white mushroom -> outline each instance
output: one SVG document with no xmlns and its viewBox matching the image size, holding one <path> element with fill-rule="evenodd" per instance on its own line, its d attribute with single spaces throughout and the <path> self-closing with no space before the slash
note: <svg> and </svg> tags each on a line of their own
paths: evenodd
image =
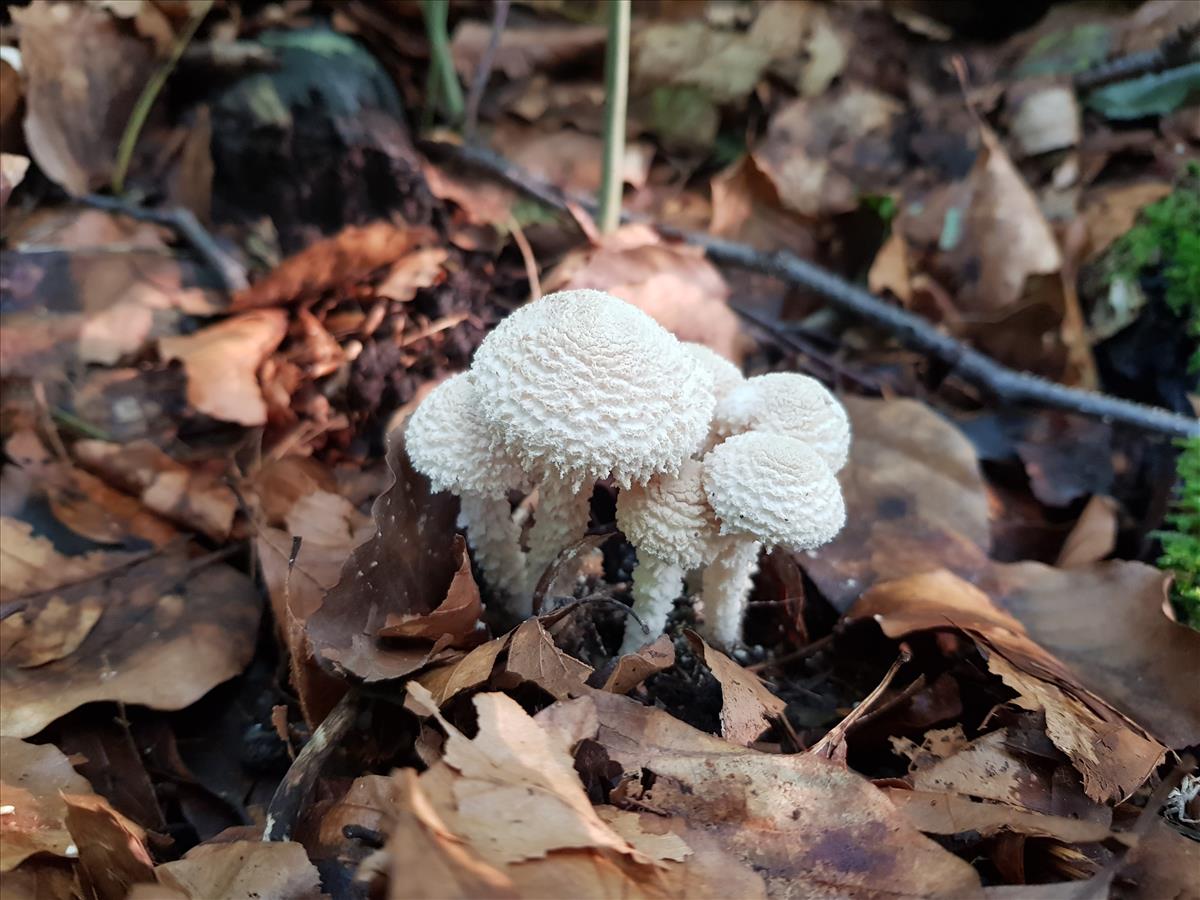
<svg viewBox="0 0 1200 900">
<path fill-rule="evenodd" d="M 703 564 L 712 554 L 713 543 L 718 537 L 718 526 L 702 488 L 702 463 L 689 458 L 676 476 L 658 475 L 644 485 L 621 491 L 617 503 L 617 522 L 631 544 L 637 549 L 638 563 L 633 575 L 633 610 L 649 629 L 649 635 L 645 634 L 635 621 L 627 621 L 620 654 L 631 653 L 663 632 L 673 602 L 680 594 L 685 574 Z"/>
<path fill-rule="evenodd" d="M 719 401 L 714 418 L 714 431 L 723 436 L 755 431 L 775 433 L 803 441 L 815 449 L 835 472 L 843 467 L 848 457 L 850 442 L 850 424 L 844 408 L 826 388 L 813 378 L 795 373 L 773 373 L 750 378 Z"/>
<path fill-rule="evenodd" d="M 527 595 L 562 549 L 586 531 L 590 491 L 594 480 L 612 477 L 622 488 L 645 482 L 658 473 L 673 473 L 705 441 L 715 403 L 710 376 L 669 332 L 633 306 L 601 291 L 581 290 L 548 295 L 521 308 L 502 321 L 480 345 L 470 372 L 482 402 L 483 416 L 500 449 L 517 460 L 540 485 L 539 506 L 529 540 Z"/>
<path fill-rule="evenodd" d="M 706 613 L 705 634 L 716 643 L 728 647 L 737 643 L 760 547 L 782 545 L 798 550 L 814 548 L 831 540 L 845 524 L 845 507 L 839 484 L 829 466 L 810 444 L 781 435 L 762 432 L 750 432 L 730 437 L 704 457 L 702 483 L 707 500 L 720 523 L 721 545 L 704 572 L 702 587 Z"/>
<path fill-rule="evenodd" d="M 512 520 L 507 490 L 523 487 L 529 482 L 519 465 L 492 447 L 490 435 L 484 426 L 475 389 L 466 372 L 447 379 L 431 391 L 412 414 L 405 431 L 406 448 L 415 469 L 428 477 L 435 491 L 448 490 L 460 496 L 459 526 L 465 529 L 475 559 L 490 585 L 516 598 L 525 587 L 525 559 L 520 544 L 520 529 Z"/>
<path fill-rule="evenodd" d="M 747 382 L 740 368 L 728 359 L 706 345 L 694 342 L 683 341 L 681 346 L 713 377 L 713 392 L 718 404 L 732 391 Z"/>
</svg>

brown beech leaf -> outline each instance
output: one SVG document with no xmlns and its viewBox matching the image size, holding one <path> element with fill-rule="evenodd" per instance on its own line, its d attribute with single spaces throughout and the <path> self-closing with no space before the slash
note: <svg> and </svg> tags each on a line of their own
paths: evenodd
<svg viewBox="0 0 1200 900">
<path fill-rule="evenodd" d="M 1055 563 L 1056 568 L 1074 568 L 1095 563 L 1112 553 L 1116 546 L 1119 505 L 1113 498 L 1095 494 L 1088 502 L 1063 544 Z"/>
<path fill-rule="evenodd" d="M 30 164 L 29 158 L 18 154 L 0 153 L 0 210 L 4 207 L 13 190 L 22 182 Z"/>
<path fill-rule="evenodd" d="M 546 133 L 540 129 L 522 125 L 508 118 L 498 123 L 490 140 L 497 151 L 532 175 L 557 187 L 569 194 L 591 194 L 600 188 L 602 172 L 601 166 L 603 142 L 599 136 L 565 128 Z M 651 144 L 640 141 L 629 141 L 619 168 L 623 181 L 636 189 L 646 185 L 654 150 Z"/>
<path fill-rule="evenodd" d="M 257 590 L 245 575 L 226 565 L 188 558 L 182 548 L 129 562 L 74 583 L 18 597 L 20 611 L 4 619 L 3 643 L 8 649 L 0 663 L 0 734 L 23 737 L 35 734 L 52 721 L 85 703 L 108 700 L 172 710 L 189 706 L 216 685 L 240 672 L 251 658 L 262 605 Z M 92 618 L 98 604 L 100 612 L 78 644 L 62 655 L 31 668 L 24 668 L 23 641 L 38 634 L 38 620 L 52 608 L 66 621 L 79 622 Z M 45 657 L 44 644 L 33 644 Z"/>
<path fill-rule="evenodd" d="M 987 495 L 974 449 L 958 429 L 927 407 L 913 400 L 875 400 L 847 397 L 843 399 L 851 420 L 853 437 L 849 462 L 839 475 L 847 505 L 847 525 L 832 543 L 796 557 L 829 601 L 843 613 L 875 580 L 945 568 L 968 575 L 985 563 L 990 539 Z"/>
<path fill-rule="evenodd" d="M 1065 570 L 1031 562 L 997 565 L 978 583 L 1020 622 L 1033 640 L 1068 666 L 1080 685 L 1099 696 L 1172 749 L 1200 744 L 1200 697 L 1187 673 L 1195 671 L 1200 654 L 1200 633 L 1169 619 L 1164 612 L 1168 576 L 1157 568 L 1133 561 L 1111 561 Z"/>
<path fill-rule="evenodd" d="M 430 613 L 389 613 L 377 634 L 381 638 L 413 639 L 437 642 L 447 635 L 457 638 L 473 634 L 481 618 L 483 610 L 479 591 L 471 571 L 471 562 L 461 535 L 454 538 L 459 564 L 442 603 Z"/>
<path fill-rule="evenodd" d="M 91 793 L 91 784 L 73 769 L 68 758 L 53 745 L 35 745 L 10 737 L 0 737 L 0 803 L 6 810 L 0 821 L 0 872 L 9 872 L 33 854 L 43 853 L 69 859 L 77 857 L 78 850 L 67 827 L 68 807 L 62 795 Z"/>
<path fill-rule="evenodd" d="M 1102 823 L 1037 813 L 1008 803 L 983 801 L 959 794 L 884 787 L 884 793 L 921 831 L 929 834 L 950 835 L 973 831 L 985 837 L 1004 831 L 1034 837 L 1052 838 L 1068 843 L 1100 842 L 1110 837 L 1111 830 Z"/>
<path fill-rule="evenodd" d="M 852 617 L 873 617 L 889 637 L 897 638 L 919 630 L 955 628 L 967 634 L 986 652 L 989 668 L 1020 696 L 1014 701 L 1022 707 L 1045 712 L 1047 736 L 1069 757 L 1082 776 L 1087 795 L 1100 802 L 1124 800 L 1149 777 L 1165 754 L 1166 748 L 1146 735 L 1142 729 L 1082 685 L 1070 669 L 1031 639 L 1019 621 L 992 602 L 986 593 L 952 573 L 942 570 L 877 584 L 861 597 L 849 613 Z"/>
<path fill-rule="evenodd" d="M 159 339 L 159 352 L 164 360 L 180 359 L 187 375 L 187 395 L 189 403 L 198 411 L 217 419 L 250 426 L 266 423 L 267 410 L 257 376 L 258 368 L 283 339 L 287 331 L 287 315 L 281 310 L 261 310 L 233 317 L 190 335 Z"/>
<path fill-rule="evenodd" d="M 34 534 L 32 524 L 7 517 L 0 517 L 0 602 L 7 604 L 23 596 L 53 590 L 61 586 L 79 582 L 125 566 L 138 559 L 140 554 L 101 550 L 68 556 L 59 553 L 50 539 Z"/>
<path fill-rule="evenodd" d="M 621 656 L 603 686 L 603 690 L 618 694 L 626 694 L 641 684 L 652 675 L 675 666 L 676 655 L 673 641 L 665 633 L 653 642 L 632 653 Z"/>
<path fill-rule="evenodd" d="M 238 508 L 236 494 L 219 476 L 193 469 L 173 459 L 149 441 L 142 440 L 119 444 L 96 440 L 83 440 L 73 444 L 72 451 L 81 463 L 118 488 L 137 496 L 147 508 L 177 523 L 219 541 L 228 537 Z"/>
<path fill-rule="evenodd" d="M 971 866 L 923 836 L 883 794 L 862 777 L 834 763 L 809 755 L 764 754 L 702 733 L 662 711 L 641 706 L 630 699 L 597 691 L 589 695 L 598 708 L 600 727 L 597 739 L 628 772 L 652 771 L 656 779 L 641 799 L 650 807 L 685 820 L 690 828 L 704 831 L 727 851 L 764 876 L 769 897 L 841 896 L 981 897 L 980 879 Z"/>
<path fill-rule="evenodd" d="M 510 632 L 473 649 L 463 657 L 448 664 L 418 674 L 414 678 L 431 693 L 437 705 L 441 706 L 462 692 L 480 687 L 491 679 L 499 657 L 508 647 L 514 632 Z"/>
<path fill-rule="evenodd" d="M 18 26 L 25 81 L 26 112 L 24 128 L 31 155 L 44 173 L 74 196 L 80 196 L 106 183 L 111 176 L 117 148 L 132 109 L 156 65 L 153 45 L 126 33 L 115 19 L 97 6 L 38 0 L 12 17 Z"/>
<path fill-rule="evenodd" d="M 66 822 L 77 849 L 84 882 L 102 900 L 124 900 L 133 884 L 154 882 L 154 865 L 145 843 L 144 830 L 112 808 L 106 799 L 90 792 L 86 794 L 62 794 L 67 808 Z"/>
<path fill-rule="evenodd" d="M 465 648 L 476 642 L 481 634 L 465 615 L 455 615 L 449 620 L 455 631 L 442 631 L 437 639 L 431 639 L 432 630 L 416 640 L 390 641 L 379 636 L 390 616 L 407 617 L 408 629 L 420 629 L 422 618 L 434 614 L 447 603 L 448 591 L 464 564 L 465 549 L 455 539 L 456 498 L 446 493 L 431 494 L 428 481 L 411 467 L 400 436 L 395 436 L 389 447 L 387 460 L 395 482 L 376 500 L 371 513 L 376 533 L 365 543 L 355 548 L 342 567 L 341 577 L 304 624 L 315 652 L 344 674 L 369 681 L 407 676 L 445 655 L 449 647 Z M 462 593 L 452 603 L 462 605 Z"/>
<path fill-rule="evenodd" d="M 340 286 L 347 286 L 370 275 L 376 270 L 397 262 L 431 238 L 426 231 L 380 221 L 361 226 L 349 226 L 334 236 L 317 242 L 285 260 L 266 276 L 235 295 L 231 308 L 238 310 L 281 305 Z"/>
<path fill-rule="evenodd" d="M 591 667 L 568 655 L 557 647 L 539 619 L 535 618 L 521 623 L 511 634 L 505 672 L 521 680 L 532 682 L 559 700 L 566 700 L 584 692 L 587 679 L 593 671 Z"/>
<path fill-rule="evenodd" d="M 695 632 L 687 631 L 686 635 L 694 650 L 703 660 L 721 686 L 723 702 L 720 715 L 721 733 L 726 740 L 742 746 L 749 746 L 757 740 L 786 709 L 786 702 L 770 693 L 759 678 L 722 653 L 707 645 Z"/>
<path fill-rule="evenodd" d="M 554 68 L 577 60 L 581 57 L 602 55 L 606 32 L 603 27 L 574 24 L 557 25 L 539 23 L 534 27 L 513 26 L 505 28 L 495 49 L 494 67 L 512 80 L 524 79 L 535 72 Z M 465 19 L 456 26 L 450 46 L 456 70 L 468 79 L 476 72 L 479 62 L 492 38 L 492 26 L 481 22 Z"/>
<path fill-rule="evenodd" d="M 239 841 L 196 846 L 179 860 L 161 865 L 154 870 L 160 885 L 179 892 L 190 900 L 206 900 L 219 897 L 259 898 L 275 900 L 316 900 L 321 896 L 319 875 L 301 844 L 289 842 Z"/>
</svg>

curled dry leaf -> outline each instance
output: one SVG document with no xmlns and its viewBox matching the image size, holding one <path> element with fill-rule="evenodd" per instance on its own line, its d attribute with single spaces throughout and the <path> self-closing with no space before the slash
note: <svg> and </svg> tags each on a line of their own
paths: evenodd
<svg viewBox="0 0 1200 900">
<path fill-rule="evenodd" d="M 0 734 L 23 737 L 35 734 L 55 719 L 85 703 L 108 700 L 172 710 L 190 705 L 219 683 L 239 673 L 252 656 L 262 604 L 251 580 L 227 565 L 188 559 L 183 551 L 171 551 L 113 568 L 75 583 L 17 597 L 20 611 L 4 619 L 3 645 L 9 649 L 0 665 Z M 39 637 L 39 620 L 46 615 L 70 624 L 71 643 L 48 655 Z M 47 655 L 56 657 L 26 669 Z M 30 658 L 23 654 L 36 651 L 42 655 Z"/>
<path fill-rule="evenodd" d="M 44 853 L 63 858 L 74 858 L 79 854 L 66 823 L 68 808 L 62 794 L 83 794 L 92 792 L 90 783 L 73 769 L 68 758 L 53 745 L 36 745 L 11 737 L 0 737 L 0 803 L 7 811 L 0 819 L 0 872 L 9 872 L 33 854 Z"/>
<path fill-rule="evenodd" d="M 261 425 L 266 422 L 267 410 L 258 379 L 258 368 L 283 339 L 287 331 L 287 315 L 280 310 L 260 310 L 231 318 L 190 335 L 159 339 L 159 352 L 164 360 L 177 359 L 181 361 L 187 375 L 187 395 L 189 403 L 198 411 L 217 419 L 249 426 Z"/>
<path fill-rule="evenodd" d="M 462 544 L 455 540 L 456 501 L 449 493 L 431 494 L 428 480 L 414 471 L 399 435 L 394 437 L 388 451 L 388 464 L 395 480 L 373 505 L 374 536 L 354 550 L 343 565 L 341 578 L 307 619 L 304 627 L 316 653 L 342 673 L 368 681 L 401 677 L 417 671 L 455 647 L 467 647 L 478 640 L 477 621 L 481 605 L 469 573 L 469 564 Z M 404 642 L 390 642 L 380 634 L 389 622 L 400 623 L 415 638 Z M 447 595 L 457 580 L 454 597 Z"/>
<path fill-rule="evenodd" d="M 620 656 L 601 689 L 617 694 L 627 694 L 642 683 L 653 674 L 669 669 L 675 665 L 676 656 L 673 640 L 665 634 L 633 653 Z"/>
<path fill-rule="evenodd" d="M 196 846 L 181 859 L 159 866 L 155 871 L 159 884 L 192 900 L 221 897 L 270 898 L 274 900 L 317 900 L 321 895 L 319 873 L 300 844 L 289 842 L 241 841 Z"/>
<path fill-rule="evenodd" d="M 1063 663 L 1032 641 L 1019 621 L 991 602 L 987 594 L 950 572 L 936 571 L 875 585 L 855 604 L 849 615 L 875 618 L 889 637 L 901 637 L 916 631 L 952 627 L 964 631 L 986 652 L 989 668 L 1018 694 L 1017 705 L 1045 713 L 1047 734 L 1080 771 L 1088 796 L 1102 803 L 1124 800 L 1151 775 L 1167 749 L 1147 736 L 1142 729 L 1084 687 Z"/>
<path fill-rule="evenodd" d="M 107 800 L 90 792 L 84 795 L 63 794 L 67 808 L 66 823 L 76 846 L 84 883 L 102 900 L 125 900 L 132 885 L 154 883 L 153 862 L 145 842 L 145 831 L 111 807 Z"/>
<path fill-rule="evenodd" d="M 111 176 L 118 144 L 135 103 L 156 65 L 152 43 L 128 35 L 116 20 L 100 7 L 38 0 L 12 17 L 19 27 L 21 56 L 25 79 L 26 112 L 24 130 L 30 152 L 40 169 L 72 195 L 80 196 L 106 183 Z"/>
<path fill-rule="evenodd" d="M 591 289 L 607 291 L 641 309 L 682 340 L 700 343 L 739 364 L 745 351 L 746 338 L 741 333 L 738 317 L 728 306 L 729 289 L 720 272 L 706 259 L 701 248 L 665 242 L 651 229 L 641 225 L 626 225 L 594 246 L 571 252 L 545 279 L 544 291 Z"/>
<path fill-rule="evenodd" d="M 941 568 L 971 572 L 985 559 L 990 537 L 987 496 L 975 451 L 958 429 L 924 405 L 912 400 L 869 400 L 847 396 L 844 402 L 850 417 L 854 438 L 848 463 L 839 475 L 847 508 L 847 525 L 833 542 L 798 557 L 805 570 L 835 607 L 844 612 L 865 589 L 881 577 L 891 578 Z"/>
<path fill-rule="evenodd" d="M 764 874 L 769 897 L 896 895 L 918 897 L 980 897 L 980 882 L 972 867 L 920 834 L 877 788 L 858 775 L 831 762 L 808 755 L 767 754 L 738 747 L 698 731 L 662 711 L 641 706 L 627 698 L 594 691 L 600 726 L 597 739 L 628 772 L 650 771 L 656 778 L 640 799 L 650 807 L 684 819 L 690 828 L 701 829 L 745 864 Z"/>
<path fill-rule="evenodd" d="M 1057 568 L 1074 568 L 1095 563 L 1112 553 L 1116 546 L 1118 527 L 1119 506 L 1113 498 L 1096 494 L 1088 502 L 1063 544 L 1055 563 Z"/>
<path fill-rule="evenodd" d="M 722 706 L 720 714 L 721 734 L 728 741 L 743 746 L 749 746 L 759 738 L 786 709 L 786 703 L 769 692 L 758 677 L 706 643 L 695 632 L 687 631 L 687 637 L 697 655 L 701 656 L 721 686 Z"/>
<path fill-rule="evenodd" d="M 1102 823 L 1032 812 L 1014 805 L 978 800 L 959 794 L 889 788 L 884 788 L 884 793 L 923 833 L 949 835 L 974 831 L 985 837 L 1002 832 L 1010 832 L 1032 837 L 1046 837 L 1069 843 L 1101 842 L 1111 835 L 1110 829 Z"/>
<path fill-rule="evenodd" d="M 219 477 L 193 469 L 173 459 L 149 441 L 142 440 L 119 444 L 96 440 L 82 440 L 72 446 L 75 457 L 84 465 L 124 491 L 137 495 L 146 507 L 167 518 L 216 540 L 228 537 L 237 509 L 237 496 Z"/>
<path fill-rule="evenodd" d="M 525 681 L 533 682 L 559 700 L 566 700 L 585 691 L 586 681 L 593 671 L 590 667 L 565 653 L 556 646 L 539 619 L 533 618 L 525 621 L 512 632 L 505 671 L 509 675 Z"/>
<path fill-rule="evenodd" d="M 302 251 L 286 259 L 269 274 L 235 295 L 232 308 L 238 310 L 280 305 L 364 279 L 378 269 L 396 263 L 432 238 L 427 231 L 380 221 L 362 226 L 348 226 L 336 235 L 312 244 Z M 439 269 L 422 266 L 417 269 L 427 277 L 438 274 Z M 414 284 L 421 288 L 427 284 Z"/>
</svg>

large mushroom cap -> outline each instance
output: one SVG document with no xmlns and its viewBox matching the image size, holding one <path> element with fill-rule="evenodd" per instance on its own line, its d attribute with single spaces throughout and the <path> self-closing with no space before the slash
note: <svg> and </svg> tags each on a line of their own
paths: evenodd
<svg viewBox="0 0 1200 900">
<path fill-rule="evenodd" d="M 441 383 L 430 392 L 412 414 L 405 431 L 406 448 L 415 469 L 428 477 L 435 491 L 449 490 L 457 494 L 472 493 L 489 497 L 503 496 L 511 488 L 519 487 L 527 482 L 526 476 L 515 462 L 491 446 L 490 436 L 482 421 L 474 385 L 465 373 L 460 373 Z"/>
<path fill-rule="evenodd" d="M 612 477 L 623 486 L 644 482 L 657 472 L 672 472 L 704 442 L 715 404 L 711 378 L 670 333 L 633 306 L 600 291 L 582 290 L 550 294 L 519 309 L 500 323 L 479 346 L 471 371 L 488 425 L 501 446 L 538 478 L 554 472 L 570 483 Z"/>
<path fill-rule="evenodd" d="M 730 393 L 717 405 L 714 427 L 721 434 L 736 434 L 751 430 L 775 433 L 801 440 L 812 446 L 835 472 L 843 467 L 848 457 L 850 442 L 850 424 L 844 408 L 826 388 L 813 378 L 795 373 L 772 373 L 748 379 Z"/>
<path fill-rule="evenodd" d="M 818 453 L 806 443 L 781 435 L 762 432 L 749 432 L 729 438 L 704 457 L 703 485 L 708 501 L 719 520 L 721 534 L 743 534 L 752 536 L 767 546 L 782 545 L 796 549 L 814 548 L 831 540 L 844 525 L 846 512 L 840 486 L 831 470 Z"/>
<path fill-rule="evenodd" d="M 703 563 L 718 532 L 717 522 L 708 504 L 702 485 L 702 464 L 697 460 L 687 459 L 676 476 L 656 475 L 646 483 L 620 492 L 617 505 L 617 522 L 627 538 L 639 551 L 687 570 L 698 567 Z"/>
<path fill-rule="evenodd" d="M 725 357 L 703 344 L 686 341 L 681 346 L 712 376 L 714 395 L 718 403 L 736 388 L 744 384 L 746 380 L 740 368 Z"/>
</svg>

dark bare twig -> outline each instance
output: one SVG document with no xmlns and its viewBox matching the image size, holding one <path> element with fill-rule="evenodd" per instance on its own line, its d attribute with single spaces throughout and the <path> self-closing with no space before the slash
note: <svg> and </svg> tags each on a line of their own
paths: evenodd
<svg viewBox="0 0 1200 900">
<path fill-rule="evenodd" d="M 1184 415 L 1095 392 L 1065 386 L 1005 366 L 937 329 L 933 324 L 905 310 L 884 301 L 835 274 L 784 250 L 768 253 L 721 238 L 648 222 L 645 217 L 626 216 L 626 220 L 655 225 L 662 234 L 702 248 L 714 262 L 760 272 L 818 293 L 836 307 L 888 330 L 906 347 L 943 362 L 951 372 L 981 388 L 1001 403 L 1033 405 L 1064 410 L 1172 437 L 1200 436 L 1200 421 Z M 567 197 L 557 189 L 538 180 L 491 151 L 482 148 L 427 142 L 428 147 L 492 175 L 559 211 L 566 211 L 568 202 L 578 204 L 591 211 L 596 207 L 589 198 Z"/>
<path fill-rule="evenodd" d="M 225 290 L 230 294 L 248 287 L 248 281 L 244 267 L 222 249 L 190 210 L 180 207 L 164 209 L 152 209 L 114 197 L 93 194 L 82 197 L 82 202 L 95 208 L 125 215 L 137 220 L 150 222 L 171 228 L 194 249 L 197 254 L 218 275 Z"/>
<path fill-rule="evenodd" d="M 1195 61 L 1200 56 L 1193 44 L 1200 36 L 1200 21 L 1179 29 L 1171 35 L 1157 48 L 1117 57 L 1080 72 L 1073 78 L 1075 87 L 1081 91 L 1089 91 L 1119 81 L 1159 72 Z"/>
<path fill-rule="evenodd" d="M 475 71 L 465 107 L 463 130 L 464 139 L 469 143 L 474 141 L 477 129 L 480 104 L 490 77 L 496 54 L 506 23 L 511 0 L 494 0 L 492 31 L 487 45 Z"/>
</svg>

